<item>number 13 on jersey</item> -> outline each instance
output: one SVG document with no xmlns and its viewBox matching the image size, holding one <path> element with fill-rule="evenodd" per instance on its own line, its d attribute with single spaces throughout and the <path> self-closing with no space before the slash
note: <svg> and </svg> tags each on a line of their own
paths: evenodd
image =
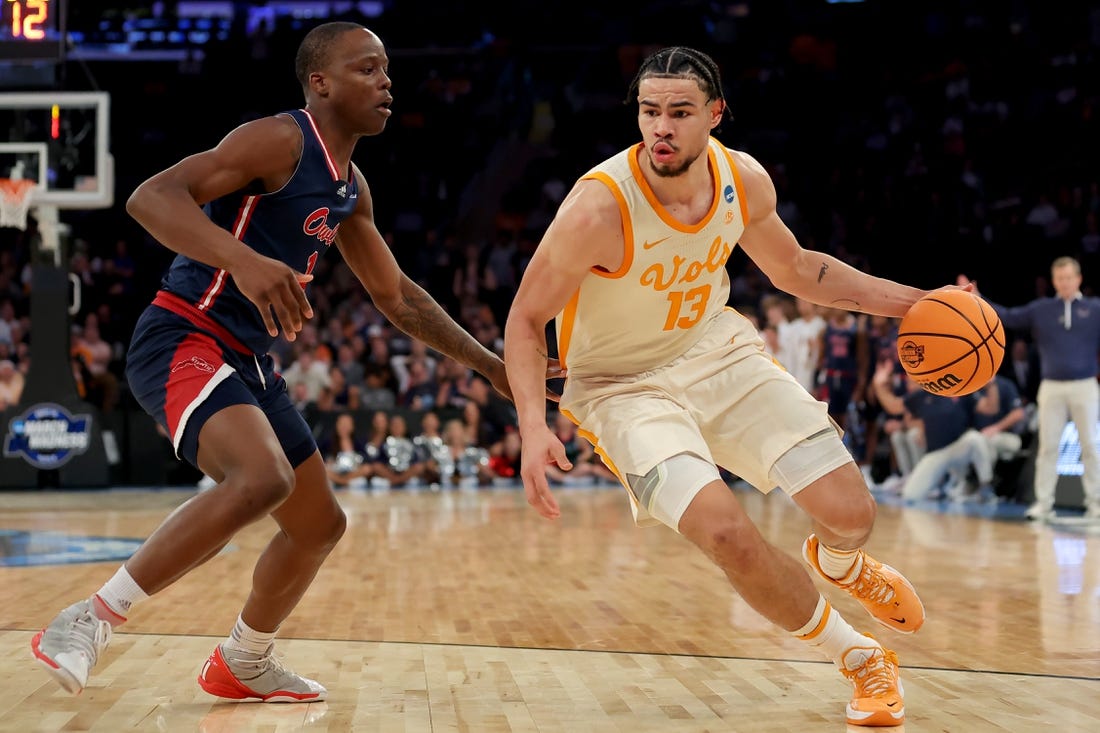
<svg viewBox="0 0 1100 733">
<path fill-rule="evenodd" d="M 704 284 L 688 290 L 677 290 L 669 291 L 667 296 L 670 306 L 663 330 L 670 331 L 676 328 L 687 329 L 697 324 L 705 314 L 706 308 L 711 292 L 711 284 Z"/>
</svg>

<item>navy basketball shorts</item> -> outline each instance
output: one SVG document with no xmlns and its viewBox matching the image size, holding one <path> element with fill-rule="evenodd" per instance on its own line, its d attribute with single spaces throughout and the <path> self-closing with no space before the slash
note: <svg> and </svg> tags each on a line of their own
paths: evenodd
<svg viewBox="0 0 1100 733">
<path fill-rule="evenodd" d="M 232 405 L 249 404 L 258 407 L 267 417 L 291 466 L 296 468 L 318 449 L 311 430 L 288 396 L 285 381 L 275 373 L 272 358 L 233 348 L 225 343 L 231 336 L 217 337 L 209 330 L 197 327 L 191 320 L 154 304 L 145 310 L 137 322 L 126 360 L 126 375 L 131 391 L 143 409 L 165 429 L 174 447 L 176 455 L 202 470 L 197 461 L 199 434 L 206 421 L 217 412 Z"/>
</svg>

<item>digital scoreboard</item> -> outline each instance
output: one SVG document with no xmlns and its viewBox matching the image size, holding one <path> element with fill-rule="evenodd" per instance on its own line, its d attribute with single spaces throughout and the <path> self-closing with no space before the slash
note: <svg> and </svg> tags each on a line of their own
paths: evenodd
<svg viewBox="0 0 1100 733">
<path fill-rule="evenodd" d="M 0 61 L 25 62 L 62 61 L 64 54 L 64 24 L 65 4 L 63 0 L 0 0 Z"/>
</svg>

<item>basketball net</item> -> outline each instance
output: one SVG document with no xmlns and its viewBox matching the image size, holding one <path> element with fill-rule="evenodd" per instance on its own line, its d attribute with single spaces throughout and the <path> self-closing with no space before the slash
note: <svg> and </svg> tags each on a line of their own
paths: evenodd
<svg viewBox="0 0 1100 733">
<path fill-rule="evenodd" d="M 31 206 L 31 193 L 36 185 L 35 181 L 28 179 L 18 179 L 0 178 L 0 227 L 13 227 L 22 230 L 26 230 L 28 213 Z"/>
</svg>

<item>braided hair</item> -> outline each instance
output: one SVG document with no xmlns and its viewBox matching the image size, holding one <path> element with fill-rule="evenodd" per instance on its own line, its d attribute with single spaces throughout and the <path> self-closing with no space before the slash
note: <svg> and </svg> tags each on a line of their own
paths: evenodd
<svg viewBox="0 0 1100 733">
<path fill-rule="evenodd" d="M 648 56 L 641 64 L 628 90 L 628 95 L 623 103 L 630 104 L 635 103 L 641 81 L 647 78 L 662 78 L 693 79 L 704 93 L 708 103 L 715 100 L 721 100 L 723 104 L 723 117 L 728 113 L 728 105 L 725 100 L 719 67 L 715 61 L 707 54 L 692 48 L 683 46 L 675 46 L 662 49 Z"/>
</svg>

